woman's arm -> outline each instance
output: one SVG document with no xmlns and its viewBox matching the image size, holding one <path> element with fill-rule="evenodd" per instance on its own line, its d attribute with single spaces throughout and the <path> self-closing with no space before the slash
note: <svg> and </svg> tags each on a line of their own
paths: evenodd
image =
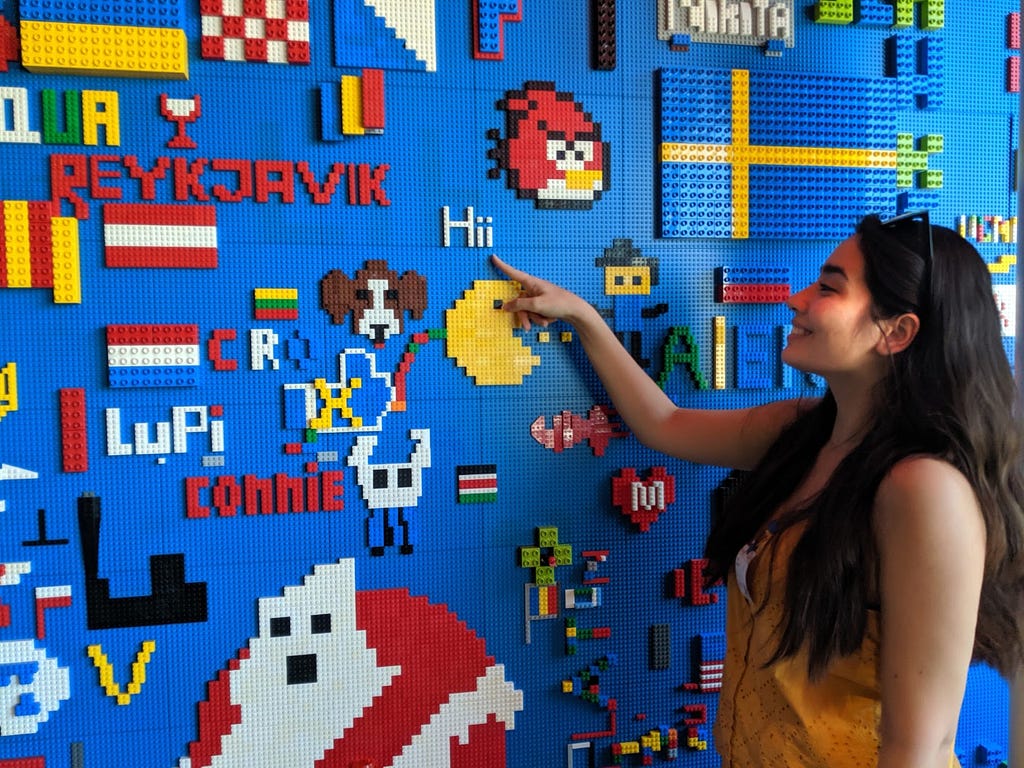
<svg viewBox="0 0 1024 768">
<path fill-rule="evenodd" d="M 946 768 L 955 737 L 974 642 L 985 556 L 986 529 L 974 492 L 964 475 L 945 461 L 916 456 L 899 462 L 879 486 L 874 512 L 874 528 L 880 557 L 881 639 L 880 678 L 882 701 L 880 768 Z"/>
<path fill-rule="evenodd" d="M 522 327 L 528 330 L 533 323 L 545 327 L 557 320 L 564 320 L 573 326 L 584 349 L 620 416 L 644 445 L 669 455 L 698 463 L 748 469 L 755 466 L 784 427 L 798 415 L 800 408 L 809 408 L 809 401 L 787 400 L 739 410 L 679 409 L 635 361 L 594 307 L 575 294 L 507 265 L 495 256 L 492 262 L 503 272 L 521 286 L 521 297 L 504 303 L 505 310 L 515 313 Z"/>
</svg>

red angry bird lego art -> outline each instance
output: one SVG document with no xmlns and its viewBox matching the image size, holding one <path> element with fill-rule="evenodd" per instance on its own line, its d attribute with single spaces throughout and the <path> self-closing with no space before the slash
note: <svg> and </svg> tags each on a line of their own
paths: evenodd
<svg viewBox="0 0 1024 768">
<path fill-rule="evenodd" d="M 591 209 L 593 205 L 610 186 L 610 144 L 601 141 L 601 125 L 593 120 L 571 93 L 557 91 L 554 82 L 526 82 L 523 90 L 506 92 L 506 99 L 497 102 L 497 108 L 506 112 L 506 136 L 502 138 L 497 128 L 488 131 L 488 138 L 497 141 L 497 146 L 488 152 L 488 156 L 497 161 L 497 167 L 488 172 L 489 178 L 499 178 L 503 168 L 507 173 L 507 184 L 520 198 L 533 199 L 536 207 L 542 209 Z"/>
</svg>

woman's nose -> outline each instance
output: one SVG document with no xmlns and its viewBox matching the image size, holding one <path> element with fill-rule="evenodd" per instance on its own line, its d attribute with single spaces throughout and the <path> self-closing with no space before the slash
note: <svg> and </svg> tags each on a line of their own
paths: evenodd
<svg viewBox="0 0 1024 768">
<path fill-rule="evenodd" d="M 796 293 L 791 293 L 787 298 L 785 302 L 788 308 L 795 312 L 799 311 L 798 307 L 799 307 L 802 301 L 802 297 L 808 288 L 805 287 L 804 289 Z"/>
</svg>

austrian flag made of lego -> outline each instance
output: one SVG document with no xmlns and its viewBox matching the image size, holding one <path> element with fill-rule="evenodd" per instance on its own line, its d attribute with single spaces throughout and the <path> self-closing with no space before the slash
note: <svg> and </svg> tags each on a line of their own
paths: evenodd
<svg viewBox="0 0 1024 768">
<path fill-rule="evenodd" d="M 150 204 L 118 204 L 103 205 L 105 266 L 110 267 L 160 268 L 216 268 L 218 261 L 216 210 L 213 206 Z"/>
</svg>

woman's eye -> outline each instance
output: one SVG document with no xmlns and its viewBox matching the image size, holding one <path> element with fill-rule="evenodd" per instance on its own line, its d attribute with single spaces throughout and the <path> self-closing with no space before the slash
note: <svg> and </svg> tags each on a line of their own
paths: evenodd
<svg viewBox="0 0 1024 768">
<path fill-rule="evenodd" d="M 824 283 L 819 283 L 819 290 L 823 292 L 830 292 L 834 290 L 832 287 Z"/>
</svg>

